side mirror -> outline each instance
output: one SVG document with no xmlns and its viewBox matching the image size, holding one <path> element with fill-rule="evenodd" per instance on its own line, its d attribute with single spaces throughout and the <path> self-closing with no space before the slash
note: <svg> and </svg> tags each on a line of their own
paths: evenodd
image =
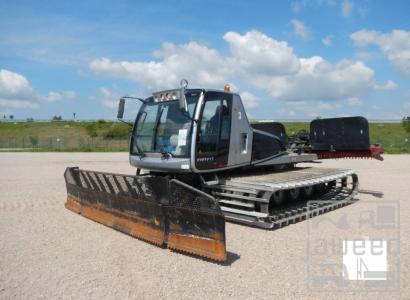
<svg viewBox="0 0 410 300">
<path fill-rule="evenodd" d="M 185 88 L 181 88 L 179 100 L 179 105 L 180 111 L 184 114 L 186 114 L 188 112 L 187 101 L 185 95 Z"/>
<path fill-rule="evenodd" d="M 124 114 L 125 103 L 125 99 L 121 98 L 119 101 L 118 111 L 117 115 L 117 119 L 122 119 Z"/>
<path fill-rule="evenodd" d="M 180 110 L 183 114 L 187 114 L 188 112 L 188 108 L 187 101 L 185 95 L 185 89 L 188 85 L 188 81 L 186 79 L 182 79 L 180 83 L 181 89 L 180 88 L 179 106 Z"/>
</svg>

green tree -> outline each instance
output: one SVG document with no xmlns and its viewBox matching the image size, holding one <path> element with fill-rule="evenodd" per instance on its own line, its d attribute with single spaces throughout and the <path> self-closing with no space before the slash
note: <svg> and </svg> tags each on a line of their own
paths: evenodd
<svg viewBox="0 0 410 300">
<path fill-rule="evenodd" d="M 128 125 L 120 123 L 113 123 L 103 134 L 104 137 L 107 138 L 116 138 L 121 139 L 128 138 L 130 134 L 131 129 Z"/>
<path fill-rule="evenodd" d="M 410 117 L 404 117 L 402 120 L 402 125 L 406 132 L 409 133 L 410 133 Z"/>
<path fill-rule="evenodd" d="M 38 146 L 39 139 L 37 138 L 39 137 L 31 136 L 30 135 L 29 139 L 32 146 L 34 147 Z"/>
<path fill-rule="evenodd" d="M 91 122 L 87 124 L 86 123 L 85 127 L 87 134 L 91 137 L 97 137 L 98 134 L 97 129 L 97 124 L 93 122 Z"/>
</svg>

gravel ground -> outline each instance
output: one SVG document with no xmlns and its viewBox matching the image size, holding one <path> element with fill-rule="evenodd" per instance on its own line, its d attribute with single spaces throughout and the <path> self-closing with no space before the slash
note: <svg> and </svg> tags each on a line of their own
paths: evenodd
<svg viewBox="0 0 410 300">
<path fill-rule="evenodd" d="M 316 291 L 308 288 L 307 221 L 301 222 L 273 231 L 269 231 L 228 223 L 226 227 L 229 262 L 222 265 L 163 249 L 138 240 L 81 217 L 64 208 L 66 194 L 63 173 L 66 166 L 79 166 L 87 169 L 133 174 L 135 170 L 129 166 L 127 154 L 123 153 L 0 153 L 0 298 L 5 299 L 115 298 L 119 299 L 132 298 L 174 298 L 183 299 L 200 298 L 339 299 L 410 299 L 410 203 L 408 199 L 410 192 L 410 155 L 385 156 L 385 162 L 370 160 L 336 160 L 323 162 L 320 167 L 350 167 L 358 172 L 362 189 L 384 193 L 380 196 L 376 193 L 362 193 L 358 195 L 359 202 L 326 214 L 328 218 L 336 221 L 345 214 L 355 217 L 367 202 L 388 201 L 400 203 L 400 252 L 400 288 L 393 292 L 371 292 L 370 288 L 363 292 Z M 320 236 L 330 239 L 336 232 L 332 226 L 321 227 Z M 358 225 L 349 230 L 360 234 Z"/>
</svg>

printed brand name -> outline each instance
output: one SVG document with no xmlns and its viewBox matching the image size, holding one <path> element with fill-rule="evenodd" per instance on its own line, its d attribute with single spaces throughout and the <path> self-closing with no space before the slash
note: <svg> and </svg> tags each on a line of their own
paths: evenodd
<svg viewBox="0 0 410 300">
<path fill-rule="evenodd" d="M 214 159 L 214 157 L 199 157 L 201 158 L 197 158 L 196 161 L 199 162 L 206 162 L 213 161 Z"/>
</svg>

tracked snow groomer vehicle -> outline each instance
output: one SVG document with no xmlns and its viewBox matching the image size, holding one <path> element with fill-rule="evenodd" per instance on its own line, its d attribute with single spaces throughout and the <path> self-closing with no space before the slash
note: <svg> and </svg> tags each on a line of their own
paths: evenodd
<svg viewBox="0 0 410 300">
<path fill-rule="evenodd" d="M 336 200 L 317 203 L 318 211 L 330 210 L 347 204 L 358 189 L 358 177 L 352 170 L 297 167 L 297 163 L 310 162 L 318 159 L 317 152 L 324 158 L 352 156 L 369 157 L 380 155 L 381 147 L 369 145 L 368 122 L 362 117 L 330 119 L 312 122 L 309 140 L 302 143 L 290 143 L 282 124 L 278 123 L 250 124 L 239 95 L 231 92 L 227 86 L 223 91 L 203 89 L 187 89 L 187 81 L 182 81 L 180 89 L 161 91 L 145 99 L 125 97 L 120 99 L 118 117 L 122 119 L 126 98 L 143 102 L 133 125 L 130 141 L 130 164 L 138 168 L 135 176 L 90 171 L 72 167 L 67 168 L 65 175 L 68 196 L 66 207 L 91 219 L 131 235 L 155 244 L 221 261 L 227 258 L 225 242 L 225 220 L 266 228 L 275 228 L 306 218 L 306 201 L 310 199 Z"/>
</svg>

